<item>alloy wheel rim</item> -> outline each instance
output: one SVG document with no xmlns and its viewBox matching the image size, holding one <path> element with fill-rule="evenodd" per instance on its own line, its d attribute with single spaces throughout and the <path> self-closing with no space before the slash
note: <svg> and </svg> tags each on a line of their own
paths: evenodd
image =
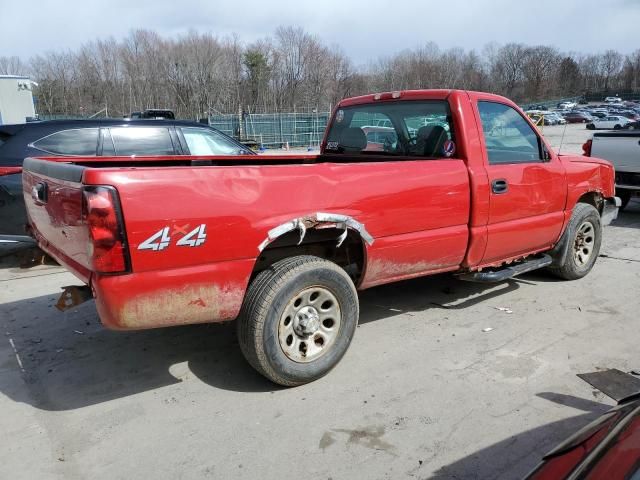
<svg viewBox="0 0 640 480">
<path fill-rule="evenodd" d="M 577 265 L 582 266 L 586 265 L 591 258 L 593 252 L 595 241 L 595 229 L 593 224 L 589 221 L 584 221 L 577 229 L 574 245 L 574 258 Z"/>
<path fill-rule="evenodd" d="M 293 296 L 282 313 L 278 326 L 278 339 L 283 352 L 289 359 L 299 363 L 308 363 L 319 358 L 328 352 L 337 339 L 341 323 L 341 312 L 340 305 L 335 295 L 325 287 L 314 286 L 305 289 Z"/>
</svg>

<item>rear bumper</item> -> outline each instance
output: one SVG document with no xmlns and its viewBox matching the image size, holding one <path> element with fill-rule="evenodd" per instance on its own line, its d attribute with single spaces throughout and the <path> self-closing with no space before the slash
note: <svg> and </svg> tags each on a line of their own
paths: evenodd
<svg viewBox="0 0 640 480">
<path fill-rule="evenodd" d="M 610 224 L 617 218 L 619 209 L 621 205 L 621 199 L 617 197 L 605 199 L 605 201 L 601 217 L 601 222 L 604 227 Z"/>
<path fill-rule="evenodd" d="M 232 320 L 238 315 L 255 260 L 248 259 L 163 270 L 111 276 L 92 274 L 91 285 L 97 308 L 101 321 L 105 327 L 117 330 L 131 330 Z"/>
</svg>

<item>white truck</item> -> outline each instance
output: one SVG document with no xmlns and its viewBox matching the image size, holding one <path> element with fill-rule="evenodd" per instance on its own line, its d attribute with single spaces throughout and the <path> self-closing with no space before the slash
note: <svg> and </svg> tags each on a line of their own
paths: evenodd
<svg viewBox="0 0 640 480">
<path fill-rule="evenodd" d="M 640 194 L 640 131 L 634 131 L 606 132 L 600 132 L 594 133 L 593 137 L 583 145 L 585 155 L 608 160 L 614 165 L 615 171 L 616 196 L 622 200 L 621 210 L 625 208 L 632 197 Z"/>
</svg>

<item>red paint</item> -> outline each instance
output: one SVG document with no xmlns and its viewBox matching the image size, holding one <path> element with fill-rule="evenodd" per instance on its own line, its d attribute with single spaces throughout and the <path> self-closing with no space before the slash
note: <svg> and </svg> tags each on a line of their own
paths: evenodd
<svg viewBox="0 0 640 480">
<path fill-rule="evenodd" d="M 0 176 L 10 175 L 19 173 L 22 171 L 22 167 L 0 167 Z"/>
<path fill-rule="evenodd" d="M 612 167 L 606 162 L 584 157 L 564 157 L 551 153 L 551 161 L 525 164 L 488 165 L 477 101 L 499 102 L 515 107 L 509 100 L 490 94 L 451 90 L 401 91 L 400 100 L 446 99 L 450 105 L 456 142 L 456 158 L 435 160 L 407 159 L 378 162 L 337 162 L 322 149 L 320 155 L 268 156 L 54 158 L 87 166 L 97 161 L 110 167 L 84 169 L 82 184 L 115 186 L 121 203 L 132 273 L 113 276 L 95 275 L 88 246 L 87 228 L 82 219 L 81 186 L 24 172 L 25 199 L 36 236 L 43 247 L 84 281 L 93 284 L 102 321 L 111 328 L 141 328 L 190 322 L 188 314 L 181 314 L 181 306 L 213 312 L 209 319 L 198 312 L 192 322 L 229 320 L 237 314 L 263 240 L 270 229 L 294 219 L 322 212 L 346 214 L 363 224 L 376 241 L 365 247 L 366 263 L 359 289 L 438 272 L 474 269 L 507 261 L 551 248 L 557 242 L 576 202 L 584 193 L 597 192 L 608 198 L 614 195 Z M 171 245 L 162 251 L 138 250 L 140 244 L 164 227 L 169 227 Z M 194 248 L 174 245 L 183 235 L 201 224 L 206 224 L 207 242 Z M 165 307 L 170 314 L 147 319 L 143 317 L 160 291 L 176 300 Z M 53 195 L 46 205 L 36 205 L 30 195 L 32 185 L 44 179 Z M 397 101 L 390 92 L 376 101 L 374 94 L 345 100 L 335 108 L 361 103 Z M 491 193 L 491 182 L 499 177 L 509 181 L 510 192 L 501 196 Z M 228 292 L 221 309 L 210 302 L 222 292 Z M 187 166 L 191 160 L 211 160 L 215 166 Z M 174 164 L 161 167 L 144 167 L 147 162 Z M 195 285 L 210 297 L 183 288 Z M 190 302 L 200 298 L 207 307 Z"/>
<path fill-rule="evenodd" d="M 615 412 L 613 416 L 602 422 L 592 434 L 571 448 L 547 458 L 528 476 L 526 480 L 560 480 L 569 478 L 579 472 L 578 478 L 593 480 L 605 479 L 610 480 L 623 480 L 633 478 L 637 473 L 640 463 L 640 418 L 638 409 L 639 405 L 637 401 L 622 407 L 618 407 L 607 413 Z"/>
</svg>

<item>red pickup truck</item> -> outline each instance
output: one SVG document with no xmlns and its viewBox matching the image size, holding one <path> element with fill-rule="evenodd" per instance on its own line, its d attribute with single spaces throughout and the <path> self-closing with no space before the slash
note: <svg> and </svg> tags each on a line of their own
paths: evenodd
<svg viewBox="0 0 640 480">
<path fill-rule="evenodd" d="M 26 159 L 23 174 L 24 195 L 33 234 L 41 247 L 89 286 L 103 324 L 112 329 L 139 329 L 237 319 L 239 343 L 249 363 L 275 383 L 292 386 L 318 379 L 336 365 L 349 346 L 359 320 L 358 289 L 441 272 L 456 272 L 463 280 L 496 282 L 542 266 L 569 281 L 586 275 L 597 259 L 603 227 L 617 215 L 619 200 L 614 195 L 614 170 L 607 161 L 579 156 L 557 156 L 518 107 L 505 98 L 485 93 L 451 90 L 425 90 L 381 93 L 342 100 L 335 110 L 318 155 L 276 156 L 108 158 Z M 381 125 L 394 130 L 368 140 L 366 132 Z"/>
</svg>

